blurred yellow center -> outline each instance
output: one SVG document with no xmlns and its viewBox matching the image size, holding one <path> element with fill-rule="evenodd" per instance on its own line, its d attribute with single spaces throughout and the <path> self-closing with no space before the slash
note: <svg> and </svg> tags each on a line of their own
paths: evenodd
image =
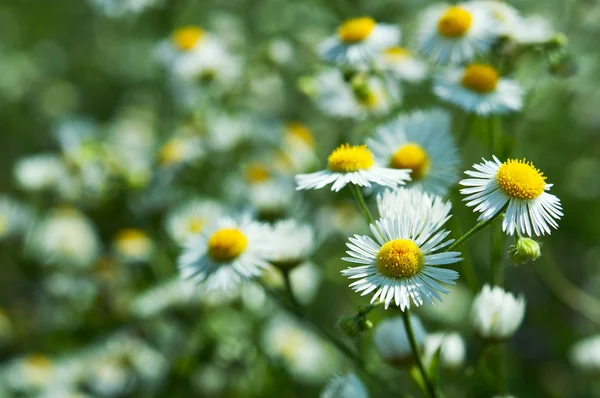
<svg viewBox="0 0 600 398">
<path fill-rule="evenodd" d="M 192 233 L 197 233 L 201 232 L 205 224 L 203 219 L 199 218 L 195 217 L 197 218 L 191 218 L 188 222 L 188 231 Z"/>
<path fill-rule="evenodd" d="M 384 51 L 384 56 L 389 59 L 393 59 L 396 60 L 407 57 L 411 56 L 411 53 L 405 48 L 397 46 L 393 47 L 390 47 Z"/>
<path fill-rule="evenodd" d="M 421 269 L 423 265 L 423 254 L 418 245 L 411 240 L 405 239 L 395 239 L 384 244 L 376 255 L 376 262 L 379 272 L 385 276 L 392 278 L 407 278 L 416 275 Z"/>
<path fill-rule="evenodd" d="M 129 228 L 121 230 L 117 235 L 116 238 L 117 243 L 118 242 L 122 242 L 135 241 L 143 239 L 146 239 L 146 234 L 142 231 L 138 229 Z"/>
<path fill-rule="evenodd" d="M 332 152 L 328 158 L 328 168 L 330 171 L 342 173 L 353 172 L 369 169 L 374 163 L 371 152 L 365 145 L 355 146 L 351 146 L 348 144 L 343 144 Z"/>
<path fill-rule="evenodd" d="M 516 199 L 529 200 L 539 197 L 544 191 L 546 177 L 529 162 L 529 164 L 525 159 L 521 160 L 509 159 L 499 167 L 496 176 L 496 180 L 501 189 L 509 196 Z"/>
<path fill-rule="evenodd" d="M 355 43 L 360 42 L 366 39 L 370 34 L 374 28 L 376 24 L 372 18 L 366 17 L 359 18 L 350 19 L 344 22 L 338 29 L 338 35 L 341 40 L 346 43 Z"/>
<path fill-rule="evenodd" d="M 246 170 L 246 177 L 249 182 L 254 183 L 258 183 L 263 182 L 269 179 L 271 175 L 268 169 L 264 166 L 258 163 L 255 163 L 248 166 Z"/>
<path fill-rule="evenodd" d="M 40 354 L 30 354 L 25 360 L 27 364 L 27 365 L 31 366 L 35 368 L 45 369 L 49 369 L 52 365 L 52 362 L 50 358 L 44 355 Z"/>
<path fill-rule="evenodd" d="M 292 121 L 288 123 L 286 130 L 287 133 L 290 137 L 300 139 L 311 147 L 315 145 L 314 138 L 310 130 L 303 124 L 296 121 Z"/>
<path fill-rule="evenodd" d="M 175 31 L 172 36 L 171 39 L 174 45 L 180 50 L 184 51 L 188 51 L 194 48 L 199 41 L 201 40 L 205 33 L 202 29 L 194 26 L 189 26 L 187 27 L 183 27 Z"/>
<path fill-rule="evenodd" d="M 167 165 L 177 163 L 185 158 L 185 144 L 183 141 L 176 139 L 171 139 L 161 148 L 158 154 L 158 160 L 160 164 Z"/>
<path fill-rule="evenodd" d="M 466 10 L 458 6 L 454 6 L 447 9 L 447 10 L 439 20 L 437 26 L 439 34 L 445 37 L 454 38 L 463 36 L 468 30 L 472 23 L 472 15 Z"/>
<path fill-rule="evenodd" d="M 231 228 L 226 228 L 217 231 L 209 238 L 208 245 L 208 251 L 209 255 L 214 261 L 221 262 L 225 262 L 233 260 L 243 253 L 247 246 L 247 239 L 243 233 L 239 229 Z"/>
<path fill-rule="evenodd" d="M 461 83 L 465 88 L 483 94 L 488 93 L 494 90 L 498 82 L 499 76 L 498 72 L 493 67 L 482 64 L 472 64 L 466 67 Z"/>
<path fill-rule="evenodd" d="M 417 144 L 413 143 L 409 143 L 399 148 L 393 155 L 390 161 L 390 167 L 398 169 L 408 169 L 412 170 L 411 177 L 413 180 L 417 180 L 426 175 L 430 164 L 427 154 L 423 148 Z"/>
</svg>

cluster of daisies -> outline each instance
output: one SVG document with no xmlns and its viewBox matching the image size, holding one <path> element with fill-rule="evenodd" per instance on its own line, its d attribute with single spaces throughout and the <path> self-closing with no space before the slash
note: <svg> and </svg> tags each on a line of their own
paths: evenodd
<svg viewBox="0 0 600 398">
<path fill-rule="evenodd" d="M 423 12 L 411 48 L 402 45 L 401 29 L 394 25 L 377 22 L 371 17 L 352 18 L 340 25 L 336 34 L 323 41 L 318 48 L 321 58 L 332 67 L 319 73 L 305 91 L 314 98 L 316 105 L 326 113 L 337 117 L 361 118 L 387 114 L 400 104 L 402 99 L 401 83 L 417 84 L 432 76 L 434 94 L 439 98 L 468 112 L 484 116 L 510 113 L 522 109 L 524 90 L 518 82 L 503 75 L 509 70 L 494 62 L 494 54 L 501 52 L 514 52 L 518 49 L 549 45 L 556 37 L 548 21 L 538 16 L 524 17 L 513 7 L 501 1 L 471 1 L 452 5 L 443 4 L 432 6 Z"/>
</svg>

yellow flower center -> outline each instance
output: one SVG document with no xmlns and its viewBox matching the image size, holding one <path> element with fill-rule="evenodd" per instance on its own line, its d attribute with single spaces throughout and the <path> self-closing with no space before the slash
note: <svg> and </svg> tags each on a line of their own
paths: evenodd
<svg viewBox="0 0 600 398">
<path fill-rule="evenodd" d="M 356 18 L 350 19 L 344 22 L 338 29 L 338 35 L 341 40 L 346 43 L 356 43 L 361 42 L 366 39 L 374 28 L 376 24 L 372 18 L 366 17 L 362 17 L 360 18 Z"/>
<path fill-rule="evenodd" d="M 393 155 L 390 161 L 390 167 L 398 169 L 408 169 L 412 170 L 411 177 L 414 181 L 420 179 L 426 175 L 429 169 L 430 162 L 426 152 L 422 147 L 414 143 L 408 143 L 399 148 Z"/>
<path fill-rule="evenodd" d="M 174 32 L 171 38 L 172 42 L 179 50 L 184 51 L 188 51 L 194 48 L 199 41 L 201 40 L 205 33 L 202 29 L 194 26 L 189 26 L 187 27 L 183 27 L 179 29 Z"/>
<path fill-rule="evenodd" d="M 160 164 L 167 165 L 174 164 L 184 159 L 185 155 L 185 144 L 182 140 L 176 139 L 171 139 L 161 148 L 158 154 L 158 160 Z"/>
<path fill-rule="evenodd" d="M 287 124 L 286 132 L 290 137 L 297 138 L 301 140 L 313 148 L 315 144 L 314 138 L 310 130 L 303 124 L 296 121 L 292 121 Z"/>
<path fill-rule="evenodd" d="M 197 218 L 191 218 L 188 222 L 188 231 L 192 233 L 197 233 L 201 232 L 205 224 L 203 219 L 199 218 L 195 217 Z"/>
<path fill-rule="evenodd" d="M 121 253 L 127 256 L 143 256 L 151 250 L 151 242 L 147 235 L 143 231 L 138 229 L 129 228 L 121 230 L 116 236 L 115 241 L 117 250 Z"/>
<path fill-rule="evenodd" d="M 499 167 L 496 176 L 496 181 L 502 190 L 509 196 L 516 199 L 529 200 L 539 197 L 544 191 L 546 177 L 539 170 L 535 168 L 531 162 L 527 162 L 526 159 L 521 160 L 509 159 Z"/>
<path fill-rule="evenodd" d="M 405 239 L 395 239 L 384 244 L 377 254 L 376 259 L 377 268 L 381 274 L 391 278 L 407 278 L 416 275 L 421 269 L 423 265 L 423 254 L 418 245 L 411 240 Z"/>
<path fill-rule="evenodd" d="M 390 47 L 384 51 L 384 56 L 388 59 L 393 60 L 397 60 L 412 56 L 411 55 L 411 53 L 405 48 L 397 46 L 393 47 Z"/>
<path fill-rule="evenodd" d="M 28 365 L 33 367 L 36 368 L 47 369 L 51 368 L 52 364 L 52 362 L 50 358 L 42 354 L 32 354 L 28 356 L 25 360 Z"/>
<path fill-rule="evenodd" d="M 267 180 L 272 176 L 268 169 L 264 166 L 258 163 L 255 163 L 248 166 L 246 170 L 246 177 L 249 182 L 254 183 L 258 183 L 263 182 Z"/>
<path fill-rule="evenodd" d="M 343 144 L 332 152 L 328 158 L 328 168 L 330 171 L 342 173 L 355 172 L 361 170 L 366 170 L 373 166 L 374 162 L 371 152 L 365 145 L 350 146 L 349 144 Z"/>
<path fill-rule="evenodd" d="M 491 92 L 495 89 L 499 79 L 499 74 L 494 68 L 488 65 L 480 64 L 472 64 L 466 67 L 461 83 L 467 89 L 483 94 Z"/>
<path fill-rule="evenodd" d="M 146 234 L 142 231 L 138 229 L 130 228 L 120 230 L 116 237 L 117 242 L 118 241 L 134 241 L 142 239 L 146 239 Z"/>
<path fill-rule="evenodd" d="M 209 238 L 208 245 L 208 251 L 209 255 L 214 261 L 221 262 L 225 262 L 233 260 L 243 253 L 247 246 L 247 239 L 243 233 L 239 229 L 231 228 L 224 228 L 216 232 Z"/>
<path fill-rule="evenodd" d="M 468 30 L 472 23 L 472 15 L 466 10 L 458 6 L 454 6 L 447 9 L 446 11 L 439 20 L 437 26 L 439 34 L 445 37 L 452 38 L 462 37 Z"/>
</svg>

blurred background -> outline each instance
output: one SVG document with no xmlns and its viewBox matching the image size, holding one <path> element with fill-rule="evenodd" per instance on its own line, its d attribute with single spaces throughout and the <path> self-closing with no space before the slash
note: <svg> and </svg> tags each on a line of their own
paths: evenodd
<svg viewBox="0 0 600 398">
<path fill-rule="evenodd" d="M 294 192 L 293 174 L 323 168 L 327 154 L 342 140 L 361 141 L 381 119 L 334 118 L 315 103 L 315 78 L 324 68 L 314 48 L 345 19 L 364 15 L 401 26 L 404 46 L 411 48 L 419 15 L 428 4 L 420 1 L 148 0 L 21 0 L 0 2 L 0 392 L 0 397 L 316 397 L 332 375 L 353 369 L 352 363 L 311 329 L 288 315 L 258 287 L 251 284 L 232 294 L 209 293 L 178 280 L 177 260 L 184 237 L 202 228 L 187 212 L 251 209 L 264 222 L 292 216 L 314 225 L 318 246 L 310 261 L 295 269 L 290 277 L 312 321 L 351 344 L 336 325 L 341 315 L 351 316 L 368 301 L 353 293 L 340 273 L 347 236 L 367 229 L 348 192 Z M 565 215 L 557 231 L 542 239 L 542 258 L 519 267 L 507 263 L 505 287 L 527 298 L 527 320 L 509 345 L 510 392 L 519 397 L 600 397 L 600 382 L 570 360 L 570 349 L 580 339 L 600 332 L 600 57 L 600 2 L 595 0 L 511 1 L 522 14 L 539 14 L 567 39 L 559 51 L 533 49 L 518 56 L 512 75 L 528 90 L 524 109 L 507 120 L 504 127 L 511 138 L 513 154 L 536 162 L 562 201 Z M 222 46 L 215 62 L 193 76 L 174 76 L 167 63 L 169 42 L 178 28 L 195 25 L 217 38 Z M 441 305 L 416 310 L 428 331 L 458 331 L 467 343 L 464 364 L 472 363 L 480 347 L 467 322 L 473 291 L 462 281 Z M 393 112 L 440 106 L 451 110 L 456 131 L 464 127 L 466 114 L 438 102 L 427 81 L 403 85 L 403 101 Z M 365 333 L 364 354 L 375 376 L 388 380 L 394 390 L 420 395 L 405 371 L 384 364 Z M 463 370 L 447 369 L 441 375 L 448 396 L 493 396 L 485 377 L 470 378 Z M 483 233 L 468 245 L 480 281 L 490 277 L 484 261 L 490 238 Z M 486 152 L 474 132 L 461 151 L 464 171 Z M 454 213 L 466 231 L 477 218 L 453 195 Z M 356 371 L 373 396 L 390 396 L 377 380 Z M 368 315 L 373 324 L 395 312 L 377 309 Z M 274 272 L 264 278 L 274 287 L 282 285 L 281 275 Z"/>
</svg>

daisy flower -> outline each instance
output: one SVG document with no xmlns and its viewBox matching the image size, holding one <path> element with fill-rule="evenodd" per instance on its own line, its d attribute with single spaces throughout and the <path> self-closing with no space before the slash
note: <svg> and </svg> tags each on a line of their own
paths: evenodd
<svg viewBox="0 0 600 398">
<path fill-rule="evenodd" d="M 466 355 L 466 348 L 464 339 L 457 332 L 443 333 L 436 333 L 428 334 L 425 340 L 423 354 L 425 364 L 431 364 L 435 357 L 437 352 L 440 351 L 439 361 L 441 366 L 447 369 L 452 370 L 460 368 L 464 363 Z"/>
<path fill-rule="evenodd" d="M 500 341 L 509 338 L 514 334 L 521 324 L 524 318 L 526 303 L 525 299 L 522 295 L 517 298 L 509 292 L 504 291 L 500 286 L 491 287 L 486 284 L 474 299 L 471 310 L 472 313 L 471 318 L 472 326 L 481 338 L 496 341 Z"/>
<path fill-rule="evenodd" d="M 366 141 L 368 147 L 372 149 L 375 160 L 379 163 L 395 169 L 411 169 L 411 181 L 410 186 L 416 187 L 428 192 L 443 196 L 447 194 L 449 188 L 458 181 L 458 166 L 460 162 L 457 148 L 450 132 L 450 115 L 446 112 L 438 109 L 427 111 L 418 111 L 408 115 L 399 117 L 383 125 L 376 130 L 376 135 Z"/>
<path fill-rule="evenodd" d="M 529 162 L 525 160 L 509 159 L 502 164 L 494 155 L 492 162 L 482 159 L 483 163 L 473 165 L 475 171 L 468 170 L 464 173 L 474 178 L 462 180 L 459 184 L 466 187 L 459 192 L 464 195 L 468 195 L 464 199 L 469 207 L 476 206 L 473 211 L 482 213 L 477 220 L 487 220 L 493 218 L 497 213 L 504 211 L 505 215 L 502 221 L 502 230 L 512 236 L 515 231 L 520 235 L 532 236 L 532 232 L 538 236 L 551 233 L 551 228 L 558 228 L 557 220 L 563 215 L 560 200 L 554 195 L 547 192 L 554 184 L 547 184 L 545 176 Z"/>
<path fill-rule="evenodd" d="M 193 199 L 184 203 L 171 211 L 167 217 L 166 228 L 172 239 L 180 245 L 183 246 L 187 240 L 202 232 L 205 227 L 210 224 L 223 213 L 223 207 L 216 201 L 201 199 Z"/>
<path fill-rule="evenodd" d="M 343 144 L 332 152 L 328 158 L 328 169 L 317 172 L 308 174 L 302 174 L 296 175 L 297 190 L 316 189 L 320 189 L 329 184 L 333 184 L 331 189 L 336 192 L 340 190 L 349 183 L 360 186 L 369 187 L 373 183 L 384 186 L 393 187 L 403 184 L 410 179 L 409 170 L 405 169 L 391 169 L 377 165 L 370 150 L 364 145 L 356 146 L 352 146 L 348 144 Z"/>
<path fill-rule="evenodd" d="M 204 285 L 209 290 L 231 290 L 237 286 L 245 279 L 250 279 L 259 275 L 263 269 L 269 267 L 263 256 L 266 244 L 268 244 L 266 225 L 252 221 L 249 216 L 245 215 L 237 219 L 226 217 L 220 217 L 214 224 L 207 228 L 199 235 L 188 241 L 178 260 L 179 271 L 183 278 L 191 279 L 197 283 L 207 281 Z"/>
<path fill-rule="evenodd" d="M 398 79 L 412 83 L 418 83 L 424 80 L 427 75 L 428 69 L 427 64 L 413 55 L 407 48 L 397 46 L 387 48 L 378 54 L 376 61 L 377 65 L 383 70 L 387 72 L 392 76 Z"/>
<path fill-rule="evenodd" d="M 192 162 L 198 159 L 205 153 L 201 143 L 200 137 L 189 135 L 180 134 L 172 137 L 166 141 L 158 151 L 157 156 L 157 160 L 160 165 L 168 167 L 185 163 Z"/>
<path fill-rule="evenodd" d="M 387 113 L 393 104 L 401 102 L 401 92 L 398 85 L 392 85 L 377 77 L 358 74 L 349 78 L 345 77 L 340 70 L 330 69 L 321 73 L 315 78 L 313 98 L 317 107 L 329 115 L 357 119 L 362 119 L 370 115 L 379 115 Z"/>
<path fill-rule="evenodd" d="M 350 279 L 359 279 L 349 285 L 352 289 L 365 295 L 375 291 L 370 303 L 379 300 L 384 302 L 386 310 L 393 299 L 402 311 L 410 307 L 411 301 L 418 307 L 425 301 L 433 305 L 433 298 L 442 301 L 438 292 L 450 293 L 437 282 L 455 284 L 454 280 L 458 278 L 458 272 L 437 266 L 460 262 L 459 252 L 436 252 L 452 243 L 453 239 L 444 241 L 450 231 L 437 230 L 437 225 L 427 220 L 427 215 L 415 211 L 392 218 L 381 219 L 369 227 L 376 238 L 356 235 L 347 244 L 349 257 L 345 257 L 341 260 L 361 265 L 343 270 L 342 274 Z"/>
<path fill-rule="evenodd" d="M 351 66 L 359 68 L 369 65 L 379 51 L 386 47 L 396 45 L 400 40 L 400 29 L 392 25 L 376 23 L 371 17 L 361 17 L 347 20 L 337 29 L 337 34 L 326 39 L 319 45 L 318 52 L 324 61 L 337 65 Z"/>
<path fill-rule="evenodd" d="M 174 76 L 186 82 L 193 81 L 207 82 L 217 80 L 224 82 L 232 82 L 240 74 L 242 65 L 239 58 L 229 53 L 223 43 L 213 35 L 196 26 L 185 26 L 174 31 L 169 39 L 160 43 L 157 48 L 156 55 L 159 60 L 170 69 Z"/>
<path fill-rule="evenodd" d="M 451 69 L 435 78 L 433 91 L 439 98 L 456 105 L 466 111 L 484 116 L 498 114 L 505 114 L 520 110 L 523 104 L 524 89 L 514 80 L 500 77 L 499 73 L 494 67 L 484 64 L 471 64 L 463 68 Z"/>
<path fill-rule="evenodd" d="M 569 355 L 572 364 L 579 370 L 587 374 L 600 375 L 600 335 L 594 335 L 579 341 L 571 347 Z"/>
<path fill-rule="evenodd" d="M 315 232 L 312 226 L 308 224 L 301 224 L 293 219 L 288 219 L 279 221 L 269 228 L 270 238 L 271 244 L 265 254 L 265 258 L 271 263 L 282 269 L 288 270 L 295 267 L 308 259 L 314 250 L 315 244 Z"/>
<path fill-rule="evenodd" d="M 29 208 L 7 196 L 0 196 L 0 241 L 9 237 L 24 234 L 32 224 L 33 220 L 33 216 L 32 212 Z"/>
<path fill-rule="evenodd" d="M 423 16 L 417 39 L 417 45 L 421 53 L 439 64 L 458 64 L 472 60 L 476 55 L 487 52 L 498 36 L 494 20 L 486 9 L 474 3 L 463 3 L 456 5 L 438 5 L 427 10 Z"/>
<path fill-rule="evenodd" d="M 392 218 L 408 212 L 415 212 L 424 216 L 427 221 L 436 230 L 442 227 L 445 222 L 450 218 L 451 203 L 435 195 L 428 194 L 418 189 L 409 189 L 402 187 L 395 189 L 387 189 L 382 193 L 377 196 L 377 205 L 380 218 Z"/>
</svg>

